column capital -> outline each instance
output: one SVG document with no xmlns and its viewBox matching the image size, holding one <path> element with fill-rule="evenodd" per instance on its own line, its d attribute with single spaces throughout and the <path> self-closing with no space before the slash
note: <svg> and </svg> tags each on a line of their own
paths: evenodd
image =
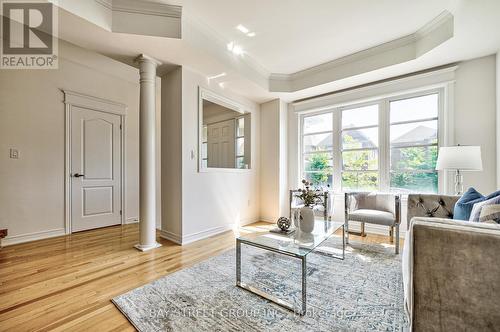
<svg viewBox="0 0 500 332">
<path fill-rule="evenodd" d="M 134 61 L 135 62 L 140 63 L 144 62 L 154 64 L 155 66 L 156 67 L 162 64 L 162 63 L 154 58 L 149 56 L 145 54 L 141 54 L 135 58 Z"/>
</svg>

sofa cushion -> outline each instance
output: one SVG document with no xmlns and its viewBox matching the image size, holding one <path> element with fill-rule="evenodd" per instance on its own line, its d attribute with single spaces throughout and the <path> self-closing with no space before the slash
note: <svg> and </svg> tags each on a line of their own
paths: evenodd
<svg viewBox="0 0 500 332">
<path fill-rule="evenodd" d="M 469 188 L 457 202 L 454 208 L 453 218 L 459 220 L 469 220 L 474 204 L 478 203 L 485 200 L 486 198 L 476 190 L 473 188 Z"/>
<path fill-rule="evenodd" d="M 360 209 L 353 212 L 349 213 L 349 220 L 369 223 L 382 225 L 391 226 L 395 224 L 395 218 L 393 214 L 389 212 L 376 210 L 364 209 Z"/>
</svg>

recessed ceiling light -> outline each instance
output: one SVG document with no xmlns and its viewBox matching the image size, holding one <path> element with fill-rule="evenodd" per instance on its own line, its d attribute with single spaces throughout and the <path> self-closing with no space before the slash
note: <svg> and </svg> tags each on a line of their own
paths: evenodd
<svg viewBox="0 0 500 332">
<path fill-rule="evenodd" d="M 250 30 L 244 26 L 240 24 L 237 27 L 236 25 L 236 29 L 237 29 L 243 33 L 245 34 L 249 33 Z"/>
<path fill-rule="evenodd" d="M 233 42 L 231 42 L 227 44 L 227 49 L 237 55 L 242 55 L 244 53 L 243 48 L 239 45 L 238 45 Z"/>
<path fill-rule="evenodd" d="M 212 80 L 220 78 L 226 76 L 226 74 L 227 73 L 223 72 L 222 73 L 208 77 L 208 80 Z"/>
<path fill-rule="evenodd" d="M 232 50 L 233 53 L 237 55 L 240 55 L 244 53 L 244 52 L 241 46 L 239 45 L 235 45 Z"/>
<path fill-rule="evenodd" d="M 257 34 L 255 32 L 251 32 L 246 35 L 249 37 L 253 37 Z"/>
</svg>

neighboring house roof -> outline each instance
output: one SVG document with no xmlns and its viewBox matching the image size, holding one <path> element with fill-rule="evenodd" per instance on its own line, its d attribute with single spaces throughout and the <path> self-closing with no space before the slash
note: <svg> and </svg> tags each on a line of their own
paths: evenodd
<svg viewBox="0 0 500 332">
<path fill-rule="evenodd" d="M 431 142 L 437 138 L 437 130 L 433 128 L 428 127 L 421 125 L 402 135 L 391 142 L 393 146 L 425 144 Z"/>
<path fill-rule="evenodd" d="M 433 141 L 437 138 L 437 133 L 436 129 L 432 128 L 422 125 L 421 125 L 402 135 L 391 142 L 391 146 L 401 146 L 425 144 L 431 143 Z M 353 137 L 354 140 L 358 142 L 362 142 L 362 148 L 374 148 L 377 146 L 371 140 L 370 138 L 363 134 L 363 132 L 359 130 L 350 130 L 349 135 Z M 330 133 L 322 140 L 315 144 L 308 142 L 311 146 L 326 146 L 332 144 L 332 137 Z"/>
</svg>

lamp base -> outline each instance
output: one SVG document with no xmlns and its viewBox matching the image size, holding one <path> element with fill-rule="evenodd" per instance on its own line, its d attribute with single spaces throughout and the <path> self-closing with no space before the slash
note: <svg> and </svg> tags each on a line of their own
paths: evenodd
<svg viewBox="0 0 500 332">
<path fill-rule="evenodd" d="M 463 175 L 459 172 L 461 171 L 457 169 L 456 171 L 455 178 L 455 194 L 458 195 L 462 195 L 463 193 Z"/>
</svg>

